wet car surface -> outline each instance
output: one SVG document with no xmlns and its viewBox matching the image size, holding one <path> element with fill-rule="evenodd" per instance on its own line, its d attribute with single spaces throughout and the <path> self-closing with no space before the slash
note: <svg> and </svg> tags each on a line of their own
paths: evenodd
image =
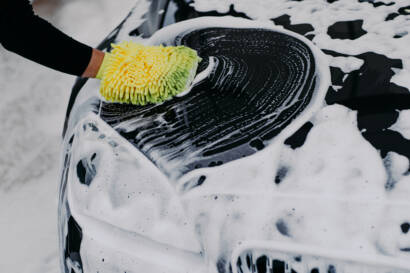
<svg viewBox="0 0 410 273">
<path fill-rule="evenodd" d="M 160 105 L 137 108 L 128 105 L 114 104 L 93 100 L 88 111 L 95 113 L 133 146 L 139 150 L 165 173 L 169 175 L 175 167 L 180 170 L 178 178 L 193 170 L 205 167 L 215 167 L 255 153 L 264 149 L 276 134 L 277 124 L 263 119 L 269 110 L 270 102 L 263 109 L 263 115 L 258 116 L 258 108 L 247 107 L 250 116 L 239 119 L 235 119 L 252 98 L 251 90 L 262 88 L 250 86 L 248 91 L 241 89 L 242 93 L 233 104 L 231 99 L 224 100 L 220 98 L 220 90 L 208 82 L 206 86 L 197 86 L 197 96 L 178 98 Z M 393 76 L 406 67 L 402 63 L 408 61 L 407 56 L 395 58 L 371 51 L 347 54 L 345 49 L 341 52 L 332 47 L 323 47 L 324 42 L 317 41 L 318 46 L 330 59 L 331 84 L 326 94 L 325 103 L 329 105 L 339 104 L 357 112 L 357 128 L 364 139 L 378 152 L 383 161 L 386 174 L 384 188 L 387 193 L 394 191 L 399 179 L 395 171 L 391 168 L 393 153 L 410 159 L 410 140 L 392 126 L 398 122 L 401 111 L 410 109 L 410 86 L 400 85 L 392 81 Z M 189 3 L 182 1 L 159 1 L 150 5 L 151 13 L 145 14 L 147 22 L 127 33 L 131 37 L 150 37 L 157 29 L 188 19 L 204 16 L 231 16 L 252 19 L 257 19 L 231 5 L 227 12 L 207 11 L 198 11 Z M 63 171 L 60 201 L 60 222 L 67 226 L 60 231 L 63 251 L 62 257 L 64 272 L 82 272 L 83 266 L 81 247 L 83 234 L 82 227 L 70 213 L 70 206 L 65 195 L 66 184 L 69 179 L 69 171 L 66 167 Z M 315 37 L 325 34 L 333 40 L 349 42 L 365 37 L 367 33 L 365 25 L 366 18 L 339 21 L 328 25 L 326 29 L 316 30 L 313 24 L 306 23 L 292 23 L 292 15 L 284 13 L 268 19 L 275 24 L 304 36 L 315 43 Z M 291 270 L 284 260 L 270 259 L 268 255 L 245 252 L 237 260 L 235 266 L 223 256 L 214 257 L 216 273 L 229 272 L 235 267 L 238 272 L 267 272 L 267 267 L 274 272 L 298 272 L 294 266 Z M 99 157 L 97 152 L 89 154 L 77 162 L 70 162 L 71 154 L 67 149 L 65 165 L 75 164 L 77 177 L 81 184 L 89 186 L 97 174 Z M 183 44 L 202 49 L 211 56 L 224 50 L 216 43 L 206 49 L 207 41 L 224 33 L 224 29 L 210 29 L 194 32 L 184 38 Z M 383 20 L 388 23 L 395 20 L 409 21 L 409 6 L 405 3 L 397 6 L 396 2 L 372 1 L 356 1 L 358 5 L 365 5 L 368 9 L 392 8 Z M 395 229 L 403 238 L 404 245 L 399 245 L 393 256 L 408 258 L 410 243 L 408 239 L 410 215 L 395 221 Z M 284 144 L 295 150 L 304 146 L 307 136 L 315 126 L 314 121 L 308 121 L 297 131 L 285 140 Z M 280 185 L 287 177 L 291 167 L 281 163 L 272 179 L 273 184 Z M 206 184 L 207 175 L 200 175 L 185 183 L 181 192 Z M 292 237 L 292 232 L 284 217 L 273 224 L 283 237 Z M 73 90 L 67 115 L 66 129 L 70 130 L 68 116 L 85 80 L 79 80 Z M 243 135 L 235 136 L 220 144 L 214 141 L 230 134 L 229 126 L 244 128 Z M 322 267 L 311 267 L 309 272 L 346 272 L 332 264 Z M 101 48 L 108 48 L 126 23 L 128 18 L 102 43 Z M 260 68 L 257 64 L 264 61 L 252 59 L 254 75 L 262 77 L 266 67 Z M 84 131 L 100 132 L 100 128 L 92 123 L 83 123 Z M 406 31 L 399 31 L 388 38 L 398 39 L 409 39 Z M 265 102 L 271 93 L 266 90 L 253 100 Z M 196 140 L 188 144 L 196 149 L 185 150 L 182 137 Z M 246 128 L 246 124 L 262 119 L 264 125 Z M 284 120 L 290 123 L 297 112 L 291 109 Z M 193 158 L 180 164 L 180 159 L 199 151 Z M 410 170 L 404 163 L 401 176 L 408 177 Z M 163 156 L 168 164 L 155 160 L 158 153 Z M 67 144 L 72 145 L 74 137 L 66 134 Z M 155 121 L 158 116 L 165 117 L 165 125 Z M 352 60 L 353 65 L 340 64 L 339 60 Z M 204 61 L 198 69 L 205 69 L 208 61 Z M 327 1 L 329 5 L 338 5 L 338 1 Z M 138 124 L 126 128 L 130 121 Z M 304 92 L 305 98 L 309 101 L 309 92 Z M 229 87 L 229 92 L 235 92 L 235 87 Z M 212 198 L 224 198 L 215 193 Z M 273 104 L 272 113 L 279 106 Z M 236 54 L 228 49 L 225 54 Z M 271 41 L 280 38 L 272 37 L 266 40 Z M 240 76 L 236 77 L 232 81 L 240 81 Z M 250 46 L 245 43 L 238 49 Z M 375 272 L 370 269 L 362 269 L 366 272 Z M 303 99 L 298 101 L 303 109 Z M 239 37 L 235 44 L 243 42 Z M 173 138 L 163 141 L 164 136 Z M 212 204 L 206 199 L 203 204 Z M 112 146 L 119 145 L 113 140 Z M 209 94 L 208 89 L 214 90 Z M 260 35 L 267 35 L 261 31 Z M 407 272 L 398 270 L 393 272 Z M 313 75 L 309 78 L 314 81 Z M 262 82 L 256 79 L 255 83 Z"/>
</svg>

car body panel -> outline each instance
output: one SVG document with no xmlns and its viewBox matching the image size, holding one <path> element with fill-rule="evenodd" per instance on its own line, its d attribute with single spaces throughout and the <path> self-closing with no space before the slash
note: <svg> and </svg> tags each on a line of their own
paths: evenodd
<svg viewBox="0 0 410 273">
<path fill-rule="evenodd" d="M 246 131 L 247 120 L 238 130 L 246 137 L 244 142 L 227 141 L 236 145 L 211 153 L 202 153 L 207 144 L 217 143 L 232 132 L 224 134 L 222 125 L 226 120 L 214 118 L 225 115 L 224 104 L 228 112 L 236 106 L 246 105 L 246 98 L 220 105 L 212 96 L 207 97 L 205 91 L 213 88 L 199 86 L 187 95 L 156 106 L 136 107 L 103 102 L 98 93 L 98 81 L 79 79 L 73 90 L 69 105 L 64 133 L 64 162 L 62 170 L 59 206 L 61 272 L 219 272 L 306 272 L 409 272 L 410 234 L 405 223 L 410 223 L 408 193 L 410 141 L 393 126 L 410 106 L 409 87 L 392 83 L 392 77 L 407 64 L 408 58 L 392 58 L 376 52 L 356 52 L 349 48 L 341 52 L 321 46 L 324 33 L 336 40 L 355 40 L 365 37 L 361 20 L 349 20 L 333 24 L 326 29 L 316 30 L 310 23 L 294 23 L 291 7 L 308 8 L 302 1 L 291 1 L 278 6 L 278 14 L 268 21 L 254 23 L 259 29 L 268 28 L 305 42 L 317 57 L 324 53 L 327 57 L 315 58 L 317 85 L 330 85 L 326 94 L 317 90 L 309 105 L 293 117 L 275 133 L 265 138 L 257 130 L 270 122 L 268 120 Z M 185 43 L 198 48 L 212 41 L 212 37 L 227 35 L 221 27 L 237 28 L 241 21 L 230 17 L 198 19 L 177 25 L 171 24 L 196 17 L 229 15 L 249 19 L 260 19 L 237 3 L 224 10 L 207 10 L 196 3 L 181 1 L 139 1 L 136 7 L 118 28 L 109 35 L 99 48 L 108 50 L 110 43 L 127 38 L 144 43 L 163 44 Z M 367 1 L 358 1 L 363 10 L 398 9 L 396 19 L 406 18 L 395 4 L 388 6 Z M 206 132 L 215 132 L 190 143 L 207 118 L 215 120 L 207 125 Z M 320 4 L 312 1 L 313 9 L 333 11 L 343 7 L 336 3 Z M 196 94 L 201 94 L 203 105 L 195 108 L 200 99 L 187 103 Z M 180 130 L 186 130 L 187 139 L 178 143 Z M 173 140 L 158 143 L 159 134 L 163 134 Z M 330 61 L 331 85 L 325 75 Z M 255 123 L 264 116 L 253 113 Z M 206 59 L 199 71 L 204 70 L 210 61 Z M 192 41 L 183 40 L 191 34 Z M 320 52 L 308 40 L 320 47 Z M 210 36 L 202 36 L 207 31 L 211 32 Z M 259 75 L 265 70 L 255 70 Z M 177 153 L 167 153 L 174 148 Z"/>
</svg>

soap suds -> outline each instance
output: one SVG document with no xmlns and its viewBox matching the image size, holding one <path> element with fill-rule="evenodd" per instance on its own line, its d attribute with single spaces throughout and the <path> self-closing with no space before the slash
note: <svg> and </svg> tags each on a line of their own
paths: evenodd
<svg viewBox="0 0 410 273">
<path fill-rule="evenodd" d="M 349 73 L 355 70 L 358 70 L 363 65 L 364 61 L 360 59 L 354 57 L 348 56 L 350 57 L 328 57 L 332 59 L 331 60 L 330 65 L 334 67 L 339 67 L 345 73 Z"/>
<path fill-rule="evenodd" d="M 244 13 L 251 18 L 256 20 L 269 21 L 284 14 L 288 14 L 292 24 L 309 24 L 314 28 L 313 35 L 314 33 L 313 43 L 321 49 L 328 49 L 343 53 L 350 55 L 356 55 L 368 52 L 372 52 L 384 55 L 392 59 L 402 59 L 403 63 L 403 72 L 394 78 L 393 82 L 407 88 L 409 87 L 408 82 L 410 78 L 410 52 L 407 45 L 410 44 L 410 35 L 406 35 L 399 39 L 394 38 L 396 33 L 408 31 L 410 28 L 410 21 L 408 17 L 400 15 L 392 20 L 386 22 L 385 19 L 390 13 L 395 12 L 402 7 L 410 5 L 410 0 L 392 1 L 393 5 L 375 7 L 370 3 L 363 2 L 359 3 L 353 0 L 340 0 L 330 4 L 325 1 L 309 0 L 311 1 L 295 1 L 279 0 L 275 1 L 255 0 L 227 0 L 223 1 L 215 0 L 195 0 L 193 5 L 196 10 L 204 12 L 214 10 L 227 13 L 231 4 L 236 11 Z M 332 39 L 327 33 L 328 28 L 335 23 L 353 20 L 363 20 L 363 28 L 367 33 L 355 40 L 337 39 Z"/>
<path fill-rule="evenodd" d="M 75 135 L 72 151 L 72 162 L 70 166 L 67 193 L 73 216 L 77 218 L 84 231 L 81 253 L 88 269 L 124 271 L 128 268 L 137 268 L 138 272 L 188 272 L 191 265 L 196 264 L 199 272 L 228 272 L 232 256 L 244 245 L 256 251 L 262 245 L 254 242 L 265 242 L 265 247 L 276 242 L 284 248 L 295 244 L 340 251 L 359 257 L 391 257 L 397 260 L 396 266 L 407 269 L 399 272 L 410 272 L 409 257 L 410 234 L 402 232 L 402 225 L 410 220 L 410 176 L 407 171 L 409 163 L 407 158 L 392 152 L 385 158 L 363 137 L 357 126 L 357 113 L 341 105 L 325 106 L 312 117 L 309 109 L 302 119 L 297 119 L 286 129 L 293 132 L 310 119 L 313 125 L 302 145 L 293 148 L 283 144 L 285 137 L 280 137 L 252 155 L 217 166 L 196 169 L 175 180 L 166 176 L 139 151 L 97 116 L 80 111 L 67 136 Z M 352 4 L 356 1 L 339 0 L 331 4 L 321 1 L 302 1 L 303 5 L 295 1 L 197 1 L 193 4 L 197 10 L 227 12 L 231 3 L 237 11 L 245 12 L 252 18 L 266 20 L 264 24 L 274 26 L 270 20 L 286 12 L 290 14 L 292 23 L 310 23 L 314 25 L 315 33 L 314 43 L 349 54 L 357 54 L 373 50 L 392 58 L 404 58 L 403 71 L 408 71 L 406 60 L 410 56 L 404 43 L 409 35 L 399 39 L 382 39 L 382 34 L 393 33 L 393 28 L 401 24 L 408 24 L 401 15 L 386 28 L 376 26 L 387 14 L 396 10 L 398 5 L 378 7 L 376 11 L 371 3 Z M 364 21 L 363 28 L 368 32 L 356 40 L 339 42 L 323 35 L 328 26 L 338 21 L 358 19 L 372 12 L 377 12 Z M 76 173 L 77 162 L 97 152 L 100 161 L 96 175 L 88 186 L 80 183 Z M 356 57 L 331 57 L 332 64 L 346 73 L 362 68 L 363 62 Z M 408 114 L 401 110 L 398 121 L 390 129 L 407 136 Z M 172 38 L 182 30 L 178 26 L 157 33 L 150 42 L 154 43 Z M 86 94 L 96 97 L 96 85 L 92 82 L 86 84 L 78 101 L 85 104 L 90 102 Z M 350 273 L 361 272 L 361 267 L 335 260 L 331 268 L 342 266 Z M 159 255 L 172 264 L 155 264 L 150 256 Z M 204 22 L 195 19 L 190 26 L 194 28 L 204 27 Z M 321 268 L 330 267 L 327 262 L 319 259 L 314 264 Z M 186 261 L 176 270 L 181 257 Z M 319 100 L 313 109 L 318 109 L 323 100 Z M 90 123 L 94 124 L 98 131 L 91 130 Z M 120 241 L 123 245 L 122 250 L 117 248 Z M 88 106 L 75 109 L 93 109 Z M 268 248 L 258 254 L 270 252 Z M 395 71 L 396 75 L 406 72 Z M 108 238 L 105 242 L 99 238 Z"/>
</svg>

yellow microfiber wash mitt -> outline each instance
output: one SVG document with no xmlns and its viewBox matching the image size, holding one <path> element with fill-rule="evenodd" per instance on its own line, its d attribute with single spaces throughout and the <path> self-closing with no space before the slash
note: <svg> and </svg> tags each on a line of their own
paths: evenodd
<svg viewBox="0 0 410 273">
<path fill-rule="evenodd" d="M 138 105 L 144 105 L 148 103 L 157 103 L 162 102 L 183 91 L 190 85 L 195 75 L 198 64 L 201 60 L 196 51 L 185 46 L 147 46 L 131 42 L 120 42 L 122 43 L 112 45 L 113 49 L 111 53 L 106 53 L 102 64 L 96 77 L 101 80 L 100 94 L 109 101 L 124 103 L 130 103 Z"/>
</svg>

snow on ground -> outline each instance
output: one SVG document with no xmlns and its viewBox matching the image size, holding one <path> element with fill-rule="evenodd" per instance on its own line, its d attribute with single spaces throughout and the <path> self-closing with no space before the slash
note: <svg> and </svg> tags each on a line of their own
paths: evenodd
<svg viewBox="0 0 410 273">
<path fill-rule="evenodd" d="M 44 68 L 7 51 L 0 46 L 0 88 L 1 92 L 0 111 L 0 185 L 0 272 L 39 273 L 58 272 L 57 225 L 57 196 L 60 154 L 61 131 L 70 90 L 75 78 L 67 75 Z M 65 1 L 47 1 L 38 1 L 37 11 L 69 35 L 85 43 L 95 46 L 124 18 L 137 0 L 112 1 L 108 0 L 75 0 Z"/>
<path fill-rule="evenodd" d="M 400 133 L 404 138 L 409 139 L 410 139 L 410 110 L 403 110 L 399 112 L 399 116 L 398 119 L 395 124 L 388 129 L 394 130 Z"/>
</svg>

